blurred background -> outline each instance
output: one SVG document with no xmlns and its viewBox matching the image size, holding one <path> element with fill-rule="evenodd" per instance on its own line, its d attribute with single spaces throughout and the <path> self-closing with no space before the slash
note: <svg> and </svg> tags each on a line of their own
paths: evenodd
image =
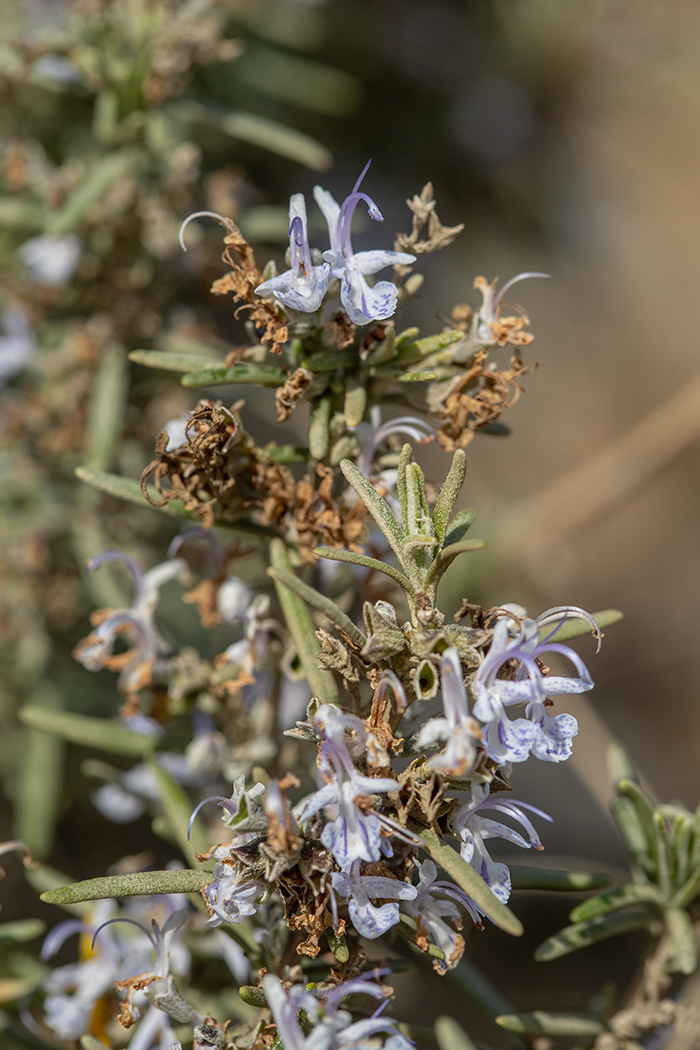
<svg viewBox="0 0 700 1050">
<path fill-rule="evenodd" d="M 194 230 L 187 257 L 175 243 L 179 223 L 192 209 L 209 208 L 232 216 L 255 245 L 259 261 L 283 256 L 289 194 L 310 191 L 317 180 L 342 200 L 371 156 L 365 187 L 383 211 L 382 245 L 410 226 L 405 200 L 432 180 L 442 222 L 466 226 L 453 246 L 421 263 L 424 297 L 406 305 L 400 324 L 436 332 L 455 303 L 477 303 L 472 279 L 544 270 L 552 278 L 519 284 L 511 295 L 529 314 L 535 341 L 524 356 L 540 363 L 507 419 L 512 437 L 477 437 L 470 447 L 466 497 L 489 549 L 454 582 L 448 599 L 523 603 L 533 615 L 560 603 L 623 610 L 625 621 L 610 630 L 597 657 L 592 639 L 576 643 L 596 679 L 596 691 L 567 707 L 581 722 L 573 760 L 560 767 L 531 762 L 514 776 L 514 794 L 552 813 L 545 858 L 618 873 L 625 857 L 607 812 L 606 746 L 621 738 L 653 795 L 694 808 L 698 801 L 700 553 L 696 537 L 700 500 L 700 368 L 696 319 L 700 273 L 700 136 L 700 10 L 689 2 L 446 0 L 234 0 L 201 6 L 191 23 L 161 29 L 153 74 L 138 98 L 116 55 L 132 69 L 142 60 L 136 4 L 4 2 L 0 64 L 1 130 L 0 259 L 6 284 L 1 305 L 23 307 L 25 367 L 5 367 L 14 320 L 5 313 L 0 371 L 4 380 L 2 498 L 4 672 L 0 696 L 9 729 L 0 740 L 6 797 L 30 812 L 41 787 L 22 783 L 22 772 L 46 744 L 19 729 L 13 715 L 21 699 L 87 711 L 116 712 L 118 700 L 111 675 L 90 676 L 69 656 L 94 605 L 110 604 L 109 586 L 83 576 L 83 561 L 110 544 L 138 550 L 145 565 L 159 561 L 174 528 L 148 509 L 125 511 L 76 488 L 71 471 L 85 460 L 137 478 L 162 424 L 194 404 L 196 394 L 126 361 L 129 349 L 244 338 L 229 301 L 208 298 L 209 283 L 221 273 L 219 234 Z M 611 942 L 558 963 L 556 976 L 531 960 L 533 946 L 564 923 L 572 902 L 521 894 L 513 902 L 530 933 L 516 948 L 499 933 L 470 936 L 467 949 L 507 985 L 518 1008 L 577 1008 L 606 972 L 623 983 L 632 976 L 634 940 Z M 89 783 L 74 762 L 55 796 L 38 843 L 56 866 L 78 877 L 104 870 L 103 821 L 89 805 Z M 47 211 L 68 261 L 35 253 L 22 246 L 44 234 Z M 447 470 L 447 455 L 431 447 L 418 454 L 437 478 Z M 248 397 L 268 436 L 272 393 Z M 120 854 L 139 848 L 138 822 L 121 830 Z M 95 421 L 96 384 L 113 419 L 101 432 Z M 355 245 L 377 243 L 377 230 L 364 223 Z M 241 391 L 216 388 L 214 394 L 231 403 Z M 15 835 L 8 808 L 3 837 Z M 75 849 L 88 850 L 78 873 Z"/>
</svg>

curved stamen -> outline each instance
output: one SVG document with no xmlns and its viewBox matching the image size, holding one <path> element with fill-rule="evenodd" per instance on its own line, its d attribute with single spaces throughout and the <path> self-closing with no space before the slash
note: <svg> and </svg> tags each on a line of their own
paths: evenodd
<svg viewBox="0 0 700 1050">
<path fill-rule="evenodd" d="M 601 628 L 593 616 L 582 608 L 574 606 L 560 606 L 549 609 L 536 618 L 535 622 L 540 627 L 556 622 L 554 630 L 545 637 L 540 644 L 544 644 L 550 640 L 563 625 L 568 617 L 583 619 L 588 623 L 597 642 L 596 654 L 600 651 L 603 635 Z"/>
<path fill-rule="evenodd" d="M 362 200 L 367 204 L 368 212 L 371 218 L 376 221 L 383 221 L 383 216 L 374 201 L 366 194 L 359 191 L 359 187 L 371 163 L 371 158 L 361 173 L 350 195 L 346 198 L 341 206 L 338 221 L 338 238 L 341 251 L 347 256 L 352 255 L 351 230 L 352 219 L 358 203 Z"/>
<path fill-rule="evenodd" d="M 218 221 L 228 230 L 229 234 L 234 233 L 235 229 L 234 223 L 229 219 L 213 211 L 203 210 L 191 214 L 181 223 L 179 234 L 179 242 L 183 252 L 187 251 L 183 236 L 186 228 L 192 220 L 202 217 L 211 217 Z"/>
<path fill-rule="evenodd" d="M 231 800 L 223 796 L 209 796 L 200 802 L 195 808 L 189 820 L 187 834 L 187 839 L 189 842 L 192 827 L 195 819 L 200 809 L 206 804 L 214 800 L 225 809 L 228 809 L 230 813 L 236 813 L 236 807 L 232 804 Z"/>
<path fill-rule="evenodd" d="M 118 550 L 107 550 L 89 560 L 86 567 L 89 572 L 92 572 L 103 564 L 108 561 L 120 561 L 127 566 L 132 576 L 134 587 L 134 607 L 139 606 L 143 595 L 143 574 L 136 561 L 123 552 Z"/>
<path fill-rule="evenodd" d="M 543 272 L 524 272 L 513 277 L 500 289 L 494 298 L 492 305 L 494 313 L 503 299 L 504 294 L 515 284 L 525 279 L 538 278 L 551 278 L 551 275 Z"/>
<path fill-rule="evenodd" d="M 304 225 L 301 216 L 297 215 L 292 220 L 289 228 L 288 235 L 291 241 L 295 243 L 297 247 L 301 248 L 304 243 Z"/>
<path fill-rule="evenodd" d="M 137 926 L 149 939 L 155 951 L 158 952 L 158 945 L 156 940 L 150 930 L 141 923 L 133 919 L 125 917 L 117 917 L 105 921 L 95 931 L 91 944 L 91 950 L 94 951 L 94 947 L 98 934 L 108 925 L 119 922 L 123 922 Z"/>
<path fill-rule="evenodd" d="M 76 919 L 70 919 L 58 924 L 46 937 L 43 943 L 40 954 L 40 958 L 45 961 L 53 957 L 69 937 L 76 933 L 89 932 L 89 928 L 83 921 Z"/>
<path fill-rule="evenodd" d="M 184 544 L 199 539 L 208 542 L 211 552 L 217 563 L 217 569 L 221 574 L 225 574 L 226 564 L 225 550 L 217 538 L 212 532 L 199 526 L 194 526 L 187 529 L 172 540 L 167 552 L 167 558 L 173 558 Z"/>
</svg>

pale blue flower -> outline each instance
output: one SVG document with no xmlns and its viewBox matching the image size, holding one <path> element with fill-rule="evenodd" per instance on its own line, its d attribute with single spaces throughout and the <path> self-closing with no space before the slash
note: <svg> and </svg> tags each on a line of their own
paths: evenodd
<svg viewBox="0 0 700 1050">
<path fill-rule="evenodd" d="M 11 305 L 0 314 L 0 323 L 4 333 L 0 338 L 0 386 L 25 367 L 35 355 L 37 350 L 36 338 L 33 331 L 28 322 L 26 312 L 19 306 Z"/>
<path fill-rule="evenodd" d="M 500 838 L 522 848 L 534 848 L 540 851 L 544 848 L 532 823 L 522 810 L 526 809 L 549 822 L 553 821 L 550 816 L 532 805 L 500 796 L 493 798 L 489 795 L 489 784 L 475 784 L 471 786 L 472 800 L 459 807 L 450 819 L 450 826 L 462 841 L 461 855 L 481 876 L 498 899 L 505 903 L 509 898 L 511 890 L 511 881 L 509 869 L 504 863 L 494 862 L 485 845 L 485 839 Z M 484 809 L 494 810 L 512 818 L 521 825 L 527 834 L 527 838 L 506 825 L 481 815 Z"/>
<path fill-rule="evenodd" d="M 260 898 L 265 891 L 265 886 L 261 881 L 245 877 L 238 864 L 234 867 L 219 860 L 213 866 L 214 881 L 205 888 L 204 895 L 211 917 L 203 924 L 208 928 L 218 927 L 223 923 L 237 924 L 255 914 Z"/>
<path fill-rule="evenodd" d="M 278 977 L 267 973 L 262 980 L 262 987 L 284 1050 L 367 1050 L 376 1046 L 376 1037 L 382 1034 L 390 1036 L 384 1044 L 385 1050 L 410 1050 L 415 1045 L 397 1031 L 394 1019 L 379 1016 L 383 1003 L 371 1017 L 353 1022 L 349 1012 L 340 1008 L 343 1000 L 350 995 L 367 995 L 386 1001 L 386 991 L 371 981 L 359 978 L 337 984 L 324 998 L 321 992 L 294 985 L 286 994 Z M 297 1017 L 298 1010 L 303 1010 L 312 1029 L 305 1035 Z M 377 970 L 377 977 L 386 974 L 388 970 Z"/>
<path fill-rule="evenodd" d="M 395 903 L 385 903 L 380 906 L 371 904 L 371 898 L 392 901 L 412 901 L 418 892 L 415 886 L 389 877 L 373 875 L 364 875 L 360 873 L 360 861 L 356 861 L 348 872 L 333 873 L 332 878 L 333 889 L 340 897 L 349 898 L 348 909 L 350 918 L 356 930 L 367 939 L 375 939 L 399 922 L 399 905 Z"/>
<path fill-rule="evenodd" d="M 355 861 L 377 862 L 381 857 L 393 855 L 393 850 L 387 834 L 396 834 L 413 844 L 416 838 L 390 818 L 371 807 L 371 799 L 374 795 L 397 790 L 397 781 L 392 778 L 371 777 L 360 774 L 354 765 L 353 758 L 363 755 L 367 741 L 367 730 L 361 719 L 343 713 L 331 705 L 322 705 L 311 723 L 321 737 L 321 751 L 319 759 L 319 777 L 324 782 L 322 787 L 307 800 L 299 816 L 299 823 L 304 824 L 315 814 L 327 807 L 335 807 L 338 815 L 324 826 L 320 839 L 333 854 L 340 868 L 347 872 Z M 347 743 L 346 730 L 354 734 L 354 739 Z"/>
<path fill-rule="evenodd" d="M 330 250 L 323 253 L 323 258 L 331 267 L 330 276 L 341 279 L 340 300 L 352 323 L 362 325 L 389 318 L 395 313 L 398 295 L 397 286 L 390 281 L 381 281 L 370 287 L 365 278 L 391 265 L 408 264 L 415 261 L 415 257 L 407 253 L 383 250 L 372 250 L 355 253 L 352 246 L 351 229 L 353 214 L 359 202 L 364 201 L 373 220 L 383 222 L 383 216 L 372 199 L 358 190 L 369 166 L 369 161 L 357 181 L 351 193 L 340 206 L 331 193 L 318 186 L 314 187 L 314 197 L 327 222 L 330 239 Z"/>
<path fill-rule="evenodd" d="M 415 861 L 420 877 L 415 898 L 403 906 L 403 910 L 416 921 L 418 934 L 431 937 L 434 944 L 444 952 L 445 960 L 435 960 L 434 967 L 442 973 L 456 966 L 464 951 L 464 939 L 459 932 L 462 924 L 458 904 L 464 908 L 477 928 L 482 928 L 480 920 L 481 913 L 472 900 L 461 888 L 446 880 L 437 880 L 437 868 L 432 860 L 427 859 L 423 862 Z M 455 923 L 456 930 L 447 924 L 447 919 Z"/>
<path fill-rule="evenodd" d="M 460 658 L 456 648 L 450 647 L 444 651 L 441 663 L 441 681 L 444 717 L 433 718 L 423 726 L 417 737 L 417 747 L 425 748 L 437 741 L 445 742 L 446 748 L 436 756 L 428 758 L 427 766 L 455 777 L 463 777 L 470 772 L 474 764 L 481 737 L 479 726 L 469 713 Z"/>
<path fill-rule="evenodd" d="M 327 290 L 330 272 L 329 262 L 313 265 L 309 244 L 306 207 L 304 195 L 298 192 L 290 197 L 289 216 L 290 220 L 289 237 L 289 247 L 291 268 L 283 273 L 266 281 L 255 289 L 256 294 L 263 296 L 271 293 L 286 306 L 297 311 L 310 313 L 318 310 Z"/>
<path fill-rule="evenodd" d="M 167 645 L 157 630 L 154 614 L 160 595 L 160 589 L 165 583 L 179 575 L 187 567 L 183 559 L 175 559 L 158 565 L 144 574 L 132 558 L 120 551 L 109 550 L 92 559 L 86 567 L 92 572 L 107 561 L 122 561 L 130 571 L 134 586 L 133 605 L 127 609 L 110 611 L 98 624 L 95 630 L 76 647 L 74 655 L 88 670 L 97 670 L 110 665 L 116 640 L 126 633 L 135 644 L 119 676 L 119 689 L 127 696 L 133 695 L 150 682 L 157 658 L 167 650 Z"/>
<path fill-rule="evenodd" d="M 522 609 L 522 619 L 511 612 L 497 618 L 489 651 L 478 669 L 475 686 L 477 698 L 472 714 L 485 725 L 483 731 L 484 742 L 491 758 L 500 763 L 525 761 L 531 754 L 542 760 L 560 762 L 571 755 L 572 740 L 579 730 L 575 718 L 567 714 L 552 716 L 547 713 L 545 701 L 552 696 L 589 691 L 594 685 L 584 662 L 572 649 L 549 640 L 568 615 L 586 619 L 599 637 L 600 632 L 594 619 L 582 609 L 571 606 L 549 610 L 536 620 L 528 618 Z M 579 674 L 574 677 L 543 674 L 537 659 L 549 652 L 560 653 L 573 664 Z M 510 720 L 506 713 L 506 706 L 525 703 L 525 718 Z M 539 642 L 539 628 L 557 620 L 557 626 L 545 640 Z M 497 676 L 510 661 L 517 661 L 517 670 L 506 679 Z"/>
</svg>

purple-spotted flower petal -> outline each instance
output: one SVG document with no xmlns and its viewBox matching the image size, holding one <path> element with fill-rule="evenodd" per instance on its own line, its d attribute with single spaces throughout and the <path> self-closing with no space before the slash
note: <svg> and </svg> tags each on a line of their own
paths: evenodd
<svg viewBox="0 0 700 1050">
<path fill-rule="evenodd" d="M 297 193 L 290 198 L 289 216 L 290 220 L 289 235 L 289 245 L 291 268 L 283 273 L 264 282 L 255 289 L 256 294 L 263 296 L 272 294 L 286 306 L 297 311 L 311 313 L 318 310 L 326 293 L 329 281 L 330 267 L 327 261 L 315 266 L 312 261 L 308 238 L 307 217 L 305 200 L 303 194 Z"/>
</svg>

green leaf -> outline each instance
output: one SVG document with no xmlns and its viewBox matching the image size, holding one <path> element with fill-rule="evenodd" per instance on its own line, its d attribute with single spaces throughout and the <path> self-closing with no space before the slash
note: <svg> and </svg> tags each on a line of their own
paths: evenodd
<svg viewBox="0 0 700 1050">
<path fill-rule="evenodd" d="M 149 756 L 156 748 L 158 741 L 152 737 L 137 733 L 120 723 L 107 719 L 102 719 L 35 705 L 22 708 L 19 712 L 19 717 L 23 724 L 33 728 L 85 747 L 138 757 Z"/>
<path fill-rule="evenodd" d="M 569 615 L 563 625 L 557 629 L 554 639 L 557 643 L 586 635 L 591 633 L 591 627 L 587 621 Z M 611 626 L 620 621 L 624 615 L 620 610 L 609 609 L 592 614 L 601 629 Z M 551 635 L 553 624 L 548 624 L 540 629 L 539 636 L 541 640 Z"/>
<path fill-rule="evenodd" d="M 25 869 L 25 875 L 26 881 L 37 894 L 55 890 L 71 884 L 71 877 L 43 863 L 40 863 L 35 867 Z M 81 917 L 86 915 L 90 907 L 87 903 L 62 904 L 67 913 Z"/>
<path fill-rule="evenodd" d="M 24 842 L 36 859 L 44 859 L 51 851 L 62 792 L 64 755 L 65 747 L 63 740 L 54 734 L 49 734 L 38 728 L 27 727 L 23 730 L 22 759 L 19 764 L 15 789 L 15 833 L 17 838 Z M 62 695 L 51 683 L 43 682 L 32 694 L 31 709 L 35 711 L 56 712 L 62 710 Z"/>
<path fill-rule="evenodd" d="M 36 918 L 28 918 L 0 923 L 0 944 L 18 944 L 28 942 L 42 935 L 46 929 L 46 924 L 43 920 Z"/>
<path fill-rule="evenodd" d="M 497 899 L 488 885 L 468 863 L 453 849 L 441 840 L 437 833 L 430 829 L 422 829 L 418 831 L 425 843 L 425 847 L 432 858 L 474 901 L 480 909 L 498 926 L 506 932 L 518 937 L 524 932 L 520 921 L 508 907 Z"/>
<path fill-rule="evenodd" d="M 272 462 L 285 464 L 288 463 L 307 462 L 310 457 L 310 449 L 306 446 L 282 445 L 266 445 L 263 450 Z"/>
<path fill-rule="evenodd" d="M 188 826 L 193 806 L 184 789 L 163 767 L 154 757 L 148 764 L 157 787 L 162 807 L 174 837 L 187 861 L 193 865 L 198 863 L 197 853 L 201 854 L 206 853 L 210 845 L 208 836 L 202 825 L 195 822 L 192 827 L 191 835 L 189 841 L 187 835 Z"/>
<path fill-rule="evenodd" d="M 534 958 L 538 961 L 550 961 L 613 936 L 648 926 L 659 915 L 656 906 L 649 904 L 641 904 L 626 910 L 573 925 L 565 928 L 543 942 L 536 950 Z"/>
<path fill-rule="evenodd" d="M 449 567 L 456 557 L 462 554 L 480 550 L 486 546 L 485 541 L 477 539 L 467 539 L 452 544 L 448 547 L 443 548 L 430 566 L 425 576 L 424 585 L 425 590 L 438 583 L 444 573 Z"/>
<path fill-rule="evenodd" d="M 435 371 L 429 370 L 416 372 L 404 372 L 398 375 L 393 376 L 398 382 L 411 383 L 432 381 L 438 379 L 438 375 Z M 375 374 L 380 377 L 390 377 L 390 373 L 386 373 L 381 370 L 377 370 Z"/>
<path fill-rule="evenodd" d="M 186 373 L 181 380 L 181 385 L 188 388 L 232 384 L 237 383 L 274 388 L 281 386 L 287 380 L 287 374 L 284 370 L 271 367 L 240 364 L 229 367 L 223 366 L 207 368 L 201 368 L 201 362 L 198 370 Z"/>
<path fill-rule="evenodd" d="M 277 596 L 288 628 L 296 646 L 301 663 L 313 694 L 325 703 L 338 704 L 338 695 L 336 684 L 331 672 L 320 666 L 318 659 L 320 647 L 316 637 L 314 626 L 304 600 L 296 590 L 292 588 L 292 579 L 297 583 L 297 578 L 292 571 L 284 541 L 275 538 L 270 545 L 271 568 L 267 570 L 272 575 L 285 573 L 285 582 L 282 578 L 274 580 Z"/>
<path fill-rule="evenodd" d="M 144 349 L 137 349 L 128 354 L 128 360 L 146 367 L 155 368 L 178 373 L 196 373 L 203 370 L 213 370 L 221 368 L 221 360 L 216 358 L 207 359 L 200 355 Z"/>
<path fill-rule="evenodd" d="M 342 351 L 335 350 L 331 351 L 325 351 L 304 358 L 301 363 L 302 367 L 314 373 L 319 373 L 335 371 L 342 368 L 356 367 L 358 363 L 357 351 L 352 350 Z"/>
<path fill-rule="evenodd" d="M 133 479 L 122 477 L 103 470 L 88 466 L 80 466 L 75 469 L 75 473 L 78 479 L 88 484 L 99 491 L 142 507 L 150 506 L 144 498 L 139 482 Z M 185 510 L 180 501 L 173 501 L 157 509 L 176 517 L 197 520 L 195 515 Z"/>
<path fill-rule="evenodd" d="M 422 338 L 407 344 L 402 343 L 399 361 L 411 361 L 431 354 L 465 338 L 464 332 L 457 330 L 450 330 L 445 332 Z"/>
<path fill-rule="evenodd" d="M 666 930 L 661 947 L 661 966 L 664 972 L 671 974 L 679 972 L 688 975 L 694 973 L 697 966 L 697 950 L 692 922 L 687 912 L 680 908 L 671 908 L 666 914 Z"/>
<path fill-rule="evenodd" d="M 73 230 L 81 221 L 92 206 L 98 204 L 117 181 L 140 173 L 143 161 L 143 154 L 131 148 L 127 148 L 115 153 L 110 153 L 88 166 L 86 176 L 70 194 L 60 210 L 49 215 L 45 231 L 52 236 L 63 235 Z"/>
<path fill-rule="evenodd" d="M 543 1035 L 553 1037 L 571 1037 L 581 1039 L 593 1039 L 605 1029 L 601 1021 L 591 1018 L 571 1014 L 537 1011 L 529 1013 L 518 1013 L 502 1015 L 495 1019 L 497 1024 L 508 1031 L 523 1035 Z"/>
<path fill-rule="evenodd" d="M 87 880 L 47 891 L 41 894 L 41 899 L 46 903 L 62 905 L 94 900 L 109 899 L 137 895 L 196 893 L 212 882 L 213 878 L 212 873 L 200 870 L 174 869 L 176 870 L 153 871 L 101 877 Z"/>
<path fill-rule="evenodd" d="M 330 927 L 325 930 L 329 947 L 337 961 L 342 964 L 348 963 L 350 956 L 349 949 L 344 935 L 342 936 L 336 936 L 335 932 Z"/>
<path fill-rule="evenodd" d="M 476 516 L 474 511 L 469 508 L 462 508 L 449 523 L 446 530 L 443 546 L 447 547 L 455 543 L 460 542 L 465 534 L 474 522 Z"/>
<path fill-rule="evenodd" d="M 512 888 L 519 890 L 529 889 L 553 891 L 574 892 L 581 892 L 598 888 L 607 885 L 610 881 L 610 876 L 603 873 L 592 873 L 581 871 L 571 871 L 552 869 L 545 869 L 522 865 L 509 865 Z"/>
<path fill-rule="evenodd" d="M 404 533 L 387 503 L 379 494 L 371 483 L 350 460 L 341 460 L 340 467 L 347 481 L 351 485 L 370 513 L 381 530 L 400 561 L 402 561 L 405 538 Z"/>
<path fill-rule="evenodd" d="M 647 874 L 651 874 L 655 868 L 650 856 L 648 842 L 639 815 L 630 800 L 624 797 L 617 797 L 609 803 L 610 812 L 623 838 L 628 849 L 636 861 Z"/>
<path fill-rule="evenodd" d="M 663 908 L 664 900 L 657 887 L 648 883 L 640 884 L 631 882 L 612 890 L 605 894 L 588 899 L 574 908 L 570 914 L 571 921 L 575 923 L 586 921 L 595 917 L 605 915 L 629 906 L 643 902 L 652 902 Z"/>
<path fill-rule="evenodd" d="M 271 568 L 268 573 L 273 579 L 292 591 L 307 604 L 325 616 L 340 629 L 360 647 L 364 646 L 367 640 L 365 636 L 348 616 L 331 600 L 298 578 L 293 572 L 281 569 Z"/>
<path fill-rule="evenodd" d="M 363 420 L 367 401 L 367 390 L 360 376 L 348 376 L 346 380 L 346 388 L 343 412 L 347 427 L 356 427 Z"/>
<path fill-rule="evenodd" d="M 415 590 L 406 576 L 398 569 L 391 565 L 368 556 L 336 548 L 317 547 L 314 551 L 315 555 L 336 561 L 359 565 L 381 572 L 390 577 L 402 587 L 407 594 L 414 596 Z"/>
<path fill-rule="evenodd" d="M 611 783 L 616 787 L 621 780 L 632 780 L 636 779 L 634 766 L 628 753 L 619 742 L 613 741 L 608 745 L 607 752 L 607 759 L 608 771 Z"/>
<path fill-rule="evenodd" d="M 440 1050 L 476 1050 L 475 1046 L 457 1021 L 450 1017 L 440 1015 L 435 1022 L 435 1037 Z"/>
<path fill-rule="evenodd" d="M 105 347 L 98 365 L 89 406 L 87 437 L 87 453 L 89 465 L 99 469 L 105 469 L 111 462 L 121 429 L 128 384 L 127 370 L 124 351 L 121 346 L 112 344 Z"/>
<path fill-rule="evenodd" d="M 439 542 L 443 541 L 451 514 L 464 482 L 467 464 L 466 456 L 463 450 L 457 449 L 454 454 L 452 463 L 449 472 L 441 490 L 433 512 L 433 522 L 436 536 Z"/>
<path fill-rule="evenodd" d="M 331 410 L 331 403 L 330 398 L 324 397 L 317 400 L 313 405 L 311 409 L 308 431 L 308 437 L 310 453 L 314 459 L 321 460 L 327 455 L 329 444 L 329 429 Z"/>
<path fill-rule="evenodd" d="M 240 996 L 244 1003 L 250 1006 L 260 1009 L 267 1008 L 267 1000 L 262 988 L 255 986 L 241 985 L 238 990 Z"/>
<path fill-rule="evenodd" d="M 660 873 L 660 868 L 664 863 L 658 831 L 654 817 L 654 808 L 648 797 L 633 780 L 623 780 L 618 783 L 618 792 L 632 803 L 638 817 L 646 842 L 646 846 L 657 880 Z"/>
</svg>

